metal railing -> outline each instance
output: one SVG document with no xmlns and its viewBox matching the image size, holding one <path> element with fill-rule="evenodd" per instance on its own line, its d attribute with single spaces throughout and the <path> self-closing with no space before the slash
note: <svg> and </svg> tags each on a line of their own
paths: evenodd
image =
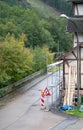
<svg viewBox="0 0 83 130">
<path fill-rule="evenodd" d="M 21 87 L 22 87 L 23 84 L 31 81 L 36 78 L 37 78 L 45 73 L 43 72 L 45 71 L 40 71 L 33 73 L 33 74 L 22 79 L 12 84 L 0 89 L 0 98 L 12 92 Z"/>
</svg>

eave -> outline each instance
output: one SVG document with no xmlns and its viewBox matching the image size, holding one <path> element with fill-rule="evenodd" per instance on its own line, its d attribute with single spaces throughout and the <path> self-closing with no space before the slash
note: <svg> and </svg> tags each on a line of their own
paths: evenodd
<svg viewBox="0 0 83 130">
<path fill-rule="evenodd" d="M 74 47 L 69 51 L 64 54 L 56 59 L 56 61 L 63 60 L 67 60 L 65 59 L 69 56 L 67 55 L 73 54 L 75 58 L 73 59 L 68 59 L 71 60 L 77 60 L 77 57 L 74 53 L 75 50 L 77 50 L 77 47 L 78 46 Z M 79 47 L 83 48 L 83 43 L 79 43 Z M 81 60 L 83 60 L 82 58 Z"/>
<path fill-rule="evenodd" d="M 77 4 L 83 4 L 83 0 L 68 0 L 68 2 L 71 2 Z"/>
<path fill-rule="evenodd" d="M 83 32 L 83 17 L 79 18 L 72 18 L 68 19 L 67 26 L 67 31 L 70 32 Z"/>
</svg>

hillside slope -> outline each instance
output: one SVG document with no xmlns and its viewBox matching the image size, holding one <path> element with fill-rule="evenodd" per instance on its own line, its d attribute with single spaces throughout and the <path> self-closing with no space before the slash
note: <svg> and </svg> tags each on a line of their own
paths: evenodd
<svg viewBox="0 0 83 130">
<path fill-rule="evenodd" d="M 32 7 L 33 8 L 40 14 L 40 16 L 47 18 L 50 17 L 55 17 L 60 14 L 52 7 L 39 0 L 27 0 L 27 1 Z"/>
<path fill-rule="evenodd" d="M 51 6 L 40 0 L 0 0 L 1 1 L 6 3 L 10 6 L 15 6 L 13 5 L 22 6 L 24 8 L 33 8 L 39 13 L 40 17 L 46 17 L 44 18 L 53 17 L 54 18 L 55 17 L 60 14 L 55 10 L 57 9 L 55 9 Z"/>
<path fill-rule="evenodd" d="M 68 15 L 68 16 L 72 16 L 73 14 L 73 10 L 71 2 L 68 2 L 68 0 L 39 0 L 43 2 L 44 2 L 44 3 L 49 5 L 56 9 L 58 11 L 62 13 L 64 13 Z"/>
<path fill-rule="evenodd" d="M 31 8 L 30 4 L 26 1 L 28 0 L 0 0 L 1 1 L 6 3 L 11 6 L 17 5 L 18 7 L 18 5 L 23 7 L 26 8 Z"/>
</svg>

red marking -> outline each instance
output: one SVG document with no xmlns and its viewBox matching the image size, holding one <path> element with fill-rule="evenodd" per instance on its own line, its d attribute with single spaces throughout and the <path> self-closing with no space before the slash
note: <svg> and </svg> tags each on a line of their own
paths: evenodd
<svg viewBox="0 0 83 130">
<path fill-rule="evenodd" d="M 41 100 L 44 104 L 44 99 L 42 99 Z"/>
<path fill-rule="evenodd" d="M 49 89 L 46 87 L 44 91 L 44 96 L 51 96 Z"/>
</svg>

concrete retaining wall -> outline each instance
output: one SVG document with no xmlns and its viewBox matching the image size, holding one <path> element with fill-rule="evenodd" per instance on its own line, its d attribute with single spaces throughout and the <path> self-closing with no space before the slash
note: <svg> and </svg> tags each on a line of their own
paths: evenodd
<svg viewBox="0 0 83 130">
<path fill-rule="evenodd" d="M 44 71 L 40 71 L 33 73 L 33 74 L 22 79 L 10 85 L 0 89 L 0 97 L 2 97 L 12 92 L 13 91 L 14 91 L 20 87 L 22 87 L 23 84 L 27 82 L 29 82 L 34 79 L 44 74 Z"/>
</svg>

